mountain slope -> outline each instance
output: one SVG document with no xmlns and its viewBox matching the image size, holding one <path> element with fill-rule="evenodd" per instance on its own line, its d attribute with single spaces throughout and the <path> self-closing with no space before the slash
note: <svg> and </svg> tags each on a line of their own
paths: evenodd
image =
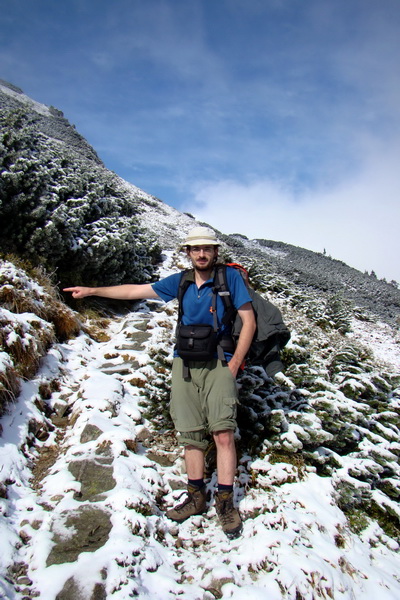
<svg viewBox="0 0 400 600">
<path fill-rule="evenodd" d="M 84 281 L 103 284 L 145 280 L 152 276 L 151 263 L 157 258 L 157 242 L 165 249 L 175 249 L 180 243 L 179 231 L 186 231 L 197 223 L 191 216 L 183 214 L 120 178 L 106 169 L 90 146 L 57 110 L 35 102 L 14 86 L 0 81 L 0 104 L 3 114 L 9 116 L 2 129 L 11 128 L 12 115 L 18 114 L 13 146 L 7 137 L 2 157 L 3 163 L 0 191 L 0 214 L 3 224 L 0 229 L 3 239 L 3 250 L 26 254 L 29 259 L 39 260 L 51 270 L 57 268 L 65 283 Z M 217 232 L 226 245 L 227 253 L 234 253 L 241 262 L 262 262 L 265 273 L 272 277 L 276 272 L 285 285 L 294 284 L 304 291 L 330 296 L 340 294 L 361 308 L 396 326 L 400 307 L 400 290 L 395 282 L 388 284 L 372 275 L 364 274 L 327 256 L 271 240 L 250 240 L 240 235 L 225 236 Z M 21 186 L 25 186 L 23 203 L 20 198 Z M 30 222 L 24 227 L 27 212 Z M 31 160 L 37 155 L 37 163 Z"/>
<path fill-rule="evenodd" d="M 229 543 L 218 526 L 212 499 L 215 488 L 215 472 L 209 470 L 210 507 L 208 513 L 178 526 L 164 517 L 165 508 L 177 500 L 184 481 L 181 453 L 166 417 L 169 377 L 176 310 L 159 301 L 140 302 L 128 315 L 85 326 L 87 332 L 46 352 L 37 376 L 22 384 L 21 392 L 9 415 L 2 417 L 2 540 L 3 593 L 6 598 L 39 597 L 47 600 L 139 597 L 166 600 L 183 596 L 187 600 L 222 598 L 287 598 L 293 600 L 323 598 L 396 598 L 400 589 L 398 580 L 399 490 L 398 454 L 400 446 L 398 423 L 400 391 L 389 390 L 400 379 L 389 366 L 357 354 L 351 338 L 332 332 L 309 332 L 307 319 L 291 309 L 285 312 L 294 334 L 286 358 L 297 356 L 284 375 L 270 381 L 260 369 L 251 369 L 240 379 L 242 404 L 236 498 L 245 521 L 242 538 Z M 159 275 L 174 272 L 182 258 L 167 251 Z M 358 358 L 358 372 L 350 372 Z M 386 355 L 395 364 L 399 357 Z"/>
<path fill-rule="evenodd" d="M 60 110 L 42 104 L 26 96 L 20 88 L 0 79 L 0 110 L 20 110 L 22 107 L 29 117 L 36 119 L 38 130 L 48 137 L 76 152 L 79 156 L 83 156 L 88 160 L 98 165 L 103 164 L 95 151 L 68 121 Z"/>
<path fill-rule="evenodd" d="M 280 307 L 293 336 L 283 353 L 285 372 L 270 380 L 261 368 L 248 368 L 239 381 L 241 402 L 237 438 L 239 454 L 235 497 L 245 521 L 242 538 L 229 543 L 218 526 L 213 502 L 216 480 L 211 451 L 208 462 L 209 511 L 179 526 L 165 518 L 165 509 L 178 499 L 184 483 L 182 457 L 168 415 L 169 388 L 176 306 L 158 301 L 138 302 L 118 314 L 116 306 L 102 305 L 102 316 L 75 312 L 63 304 L 42 272 L 3 258 L 0 263 L 0 387 L 2 407 L 0 450 L 2 468 L 0 478 L 0 593 L 7 599 L 79 600 L 143 598 L 154 600 L 210 600 L 214 598 L 296 600 L 376 598 L 394 600 L 399 597 L 400 483 L 400 337 L 395 323 L 398 307 L 399 289 L 324 256 L 278 242 L 248 239 L 239 234 L 222 236 L 222 256 L 246 264 L 256 287 Z M 163 277 L 184 267 L 187 259 L 177 249 L 187 230 L 198 223 L 105 170 L 88 150 L 87 156 L 70 159 L 70 168 L 94 169 L 111 186 L 117 212 L 107 217 L 113 225 L 132 204 L 144 238 L 156 236 L 160 246 L 156 265 L 151 244 L 143 250 L 148 277 Z M 50 133 L 38 132 L 36 119 L 28 137 L 46 135 L 36 159 L 48 158 Z M 80 198 L 79 211 L 101 204 L 103 189 Z M 15 91 L 20 102 L 51 120 L 45 109 Z M 116 250 L 116 277 L 126 277 L 123 254 Z M 107 252 L 120 243 L 117 229 Z M 63 202 L 73 203 L 71 194 Z"/>
</svg>

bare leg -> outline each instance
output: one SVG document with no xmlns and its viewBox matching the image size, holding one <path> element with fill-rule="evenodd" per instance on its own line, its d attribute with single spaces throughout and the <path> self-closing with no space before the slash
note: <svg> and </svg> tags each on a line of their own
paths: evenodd
<svg viewBox="0 0 400 600">
<path fill-rule="evenodd" d="M 215 432 L 213 435 L 217 450 L 217 465 L 218 483 L 226 485 L 232 485 L 234 480 L 237 464 L 236 448 L 234 438 L 234 430 L 224 430 L 226 431 Z"/>
<path fill-rule="evenodd" d="M 239 511 L 235 508 L 233 500 L 233 492 L 232 488 L 237 464 L 236 450 L 233 430 L 227 430 L 214 433 L 214 437 L 217 449 L 218 490 L 215 499 L 215 507 L 222 529 L 229 539 L 233 539 L 239 536 L 243 527 Z"/>
<path fill-rule="evenodd" d="M 203 479 L 204 475 L 204 451 L 194 446 L 185 446 L 185 458 L 186 468 L 188 479 L 196 480 Z"/>
</svg>

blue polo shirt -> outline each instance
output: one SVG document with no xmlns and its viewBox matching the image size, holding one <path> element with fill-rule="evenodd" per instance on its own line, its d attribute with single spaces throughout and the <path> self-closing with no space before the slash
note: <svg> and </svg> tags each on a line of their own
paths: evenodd
<svg viewBox="0 0 400 600">
<path fill-rule="evenodd" d="M 199 289 L 193 280 L 184 294 L 182 305 L 183 309 L 183 315 L 182 322 L 184 325 L 199 324 L 206 324 L 213 325 L 212 302 L 213 273 L 211 278 L 203 283 Z M 230 291 L 233 304 L 238 311 L 244 304 L 252 301 L 241 275 L 235 268 L 226 267 L 227 284 Z M 179 284 L 181 279 L 181 273 L 176 273 L 152 284 L 152 288 L 160 298 L 167 302 L 178 297 Z M 221 328 L 221 323 L 224 313 L 224 308 L 222 300 L 217 293 L 217 305 L 216 303 L 218 324 Z M 230 334 L 229 327 L 224 326 L 221 330 L 222 334 Z"/>
</svg>

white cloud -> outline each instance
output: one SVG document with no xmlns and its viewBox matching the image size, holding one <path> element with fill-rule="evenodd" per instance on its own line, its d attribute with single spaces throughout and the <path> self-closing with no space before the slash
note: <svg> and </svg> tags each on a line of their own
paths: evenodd
<svg viewBox="0 0 400 600">
<path fill-rule="evenodd" d="M 328 254 L 362 271 L 375 271 L 378 277 L 400 282 L 400 237 L 399 233 L 400 213 L 400 173 L 396 163 L 400 148 L 391 148 L 390 152 L 380 152 L 365 159 L 363 168 L 351 178 L 342 181 L 329 189 L 311 189 L 298 196 L 281 182 L 260 179 L 248 184 L 231 180 L 197 183 L 193 191 L 194 202 L 185 209 L 225 233 L 242 233 L 252 239 L 257 238 L 276 240 L 321 252 L 325 249 Z"/>
</svg>

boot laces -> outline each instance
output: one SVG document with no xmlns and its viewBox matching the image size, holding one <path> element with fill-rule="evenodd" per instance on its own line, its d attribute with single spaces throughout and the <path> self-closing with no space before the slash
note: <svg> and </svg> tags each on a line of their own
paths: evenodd
<svg viewBox="0 0 400 600">
<path fill-rule="evenodd" d="M 178 512 L 185 508 L 186 506 L 192 502 L 194 503 L 194 501 L 192 493 L 188 491 L 184 491 L 179 497 L 179 499 L 185 494 L 186 494 L 186 498 L 181 503 L 176 506 L 174 510 Z"/>
<path fill-rule="evenodd" d="M 235 510 L 233 505 L 232 498 L 227 498 L 222 500 L 219 509 L 219 514 L 220 518 L 224 524 L 229 524 L 234 522 L 234 510 Z"/>
</svg>

